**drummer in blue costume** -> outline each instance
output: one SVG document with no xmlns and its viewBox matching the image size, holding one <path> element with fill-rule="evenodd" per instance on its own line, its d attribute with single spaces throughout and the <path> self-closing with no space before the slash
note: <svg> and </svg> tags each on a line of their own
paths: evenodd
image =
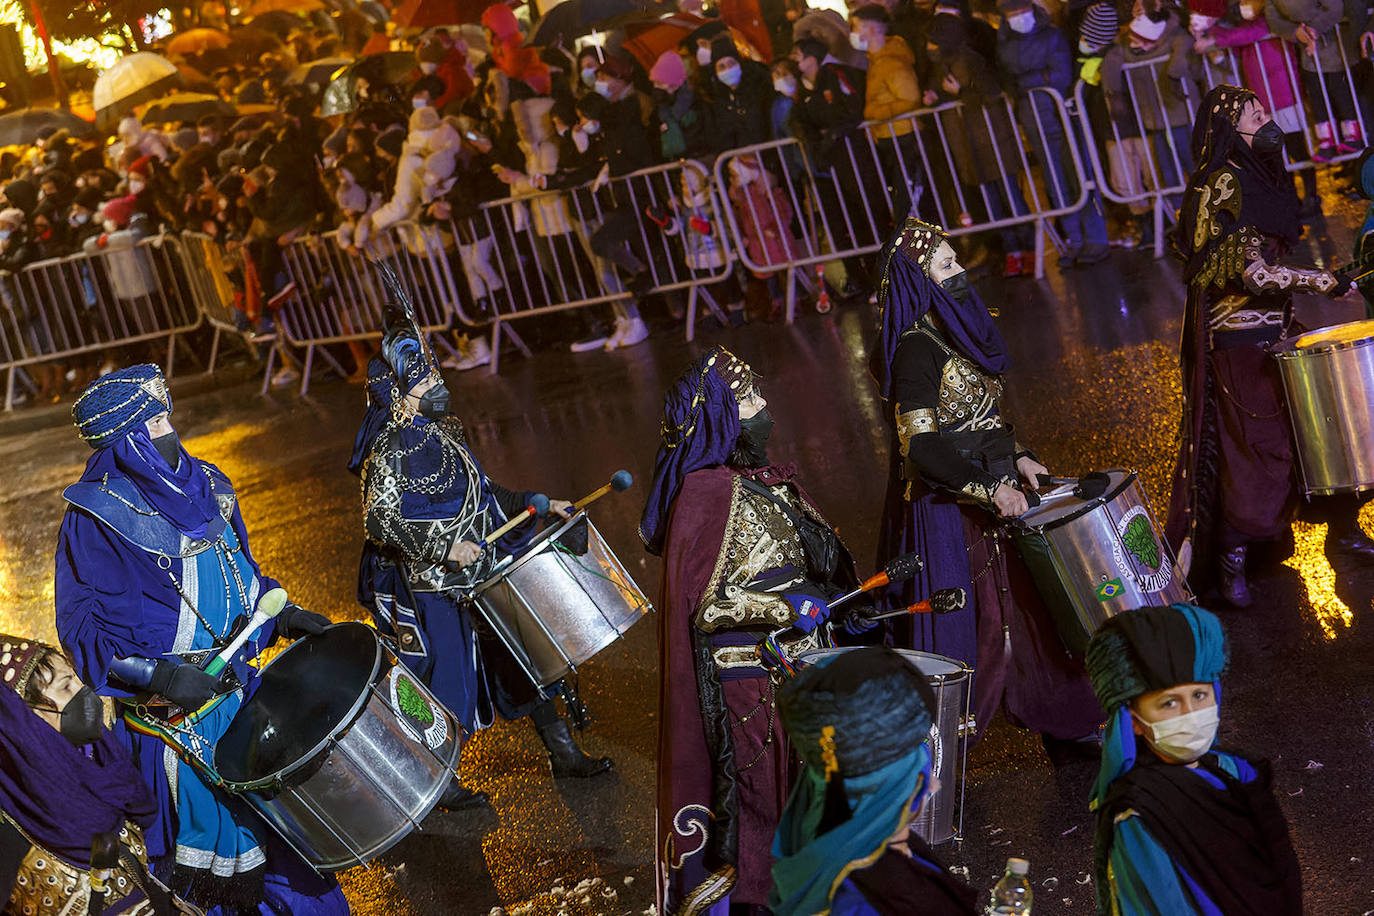
<svg viewBox="0 0 1374 916">
<path fill-rule="evenodd" d="M 1271 791 L 1269 764 L 1216 749 L 1223 672 L 1226 662 L 1225 637 L 1219 620 L 1209 612 L 1190 604 L 1145 607 L 1115 615 L 1102 624 L 1086 651 L 1087 668 L 1099 700 L 1110 713 L 1099 774 L 1092 791 L 1091 806 L 1096 813 L 1095 874 L 1100 913 L 1116 916 L 1215 916 L 1293 916 L 1302 912 L 1301 872 L 1282 813 Z"/>
<path fill-rule="evenodd" d="M 532 492 L 512 492 L 489 479 L 466 443 L 462 423 L 449 412 L 450 395 L 431 352 L 395 285 L 381 354 L 368 365 L 368 406 L 348 468 L 362 477 L 366 540 L 360 565 L 358 597 L 381 631 L 395 637 L 401 659 L 461 721 L 469 734 L 492 724 L 494 711 L 509 720 L 530 716 L 549 753 L 555 777 L 589 777 L 612 769 L 611 759 L 589 757 L 579 748 L 553 700 L 540 696 L 509 652 L 495 638 L 476 633 L 466 596 L 495 573 L 499 563 L 528 545 L 534 526 L 521 525 L 485 549 L 482 540 L 531 504 Z M 449 808 L 481 798 L 455 782 L 438 804 Z M 572 515 L 570 502 L 552 499 L 551 511 L 562 518 Z"/>
<path fill-rule="evenodd" d="M 343 914 L 349 909 L 335 881 L 316 875 L 240 802 L 211 786 L 205 763 L 242 702 L 256 671 L 247 663 L 279 636 L 292 637 L 322 630 L 330 621 L 290 604 L 245 644 L 219 678 L 201 671 L 205 660 L 231 639 L 275 581 L 262 575 L 249 550 L 233 484 L 217 467 L 187 454 L 170 423 L 171 398 L 157 365 L 138 365 L 106 375 L 90 385 L 76 401 L 72 411 L 80 435 L 94 450 L 79 481 L 63 493 L 69 505 L 61 525 L 56 555 L 55 595 L 58 632 L 80 679 L 138 715 L 119 726 L 159 803 L 160 815 L 145 836 L 161 878 L 189 900 L 219 913 Z M 169 728 L 177 712 L 197 712 Z"/>
</svg>

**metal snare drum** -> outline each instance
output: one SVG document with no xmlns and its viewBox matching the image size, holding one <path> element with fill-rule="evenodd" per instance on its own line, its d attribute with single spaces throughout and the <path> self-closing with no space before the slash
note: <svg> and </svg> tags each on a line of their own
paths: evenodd
<svg viewBox="0 0 1374 916">
<path fill-rule="evenodd" d="M 432 810 L 458 766 L 462 732 L 456 719 L 397 658 L 372 629 L 361 623 L 342 623 L 296 641 L 264 668 L 257 688 L 214 748 L 214 763 L 228 790 L 245 799 L 307 862 L 322 872 L 365 864 L 407 835 Z"/>
<path fill-rule="evenodd" d="M 475 605 L 537 687 L 547 687 L 570 673 L 616 640 L 653 607 L 582 511 L 569 519 L 540 533 L 526 551 L 473 590 Z M 580 524 L 586 526 L 587 551 L 578 555 L 559 542 Z"/>
<path fill-rule="evenodd" d="M 936 707 L 928 740 L 932 763 L 931 770 L 940 784 L 911 823 L 911 829 L 929 844 L 935 845 L 962 838 L 962 830 L 968 742 L 976 730 L 971 710 L 973 669 L 958 660 L 923 651 L 895 649 L 927 679 L 935 696 Z M 836 647 L 803 653 L 799 660 L 803 665 L 855 649 Z M 957 785 L 958 824 L 954 821 Z"/>
<path fill-rule="evenodd" d="M 1374 487 L 1374 320 L 1364 320 L 1315 330 L 1279 343 L 1274 350 L 1286 395 L 1305 493 L 1323 495 L 1350 491 L 1357 492 Z"/>
<path fill-rule="evenodd" d="M 1156 521 L 1134 471 L 1112 469 L 1105 472 L 1110 481 L 1102 496 L 1085 501 L 1060 488 L 1013 523 L 1012 539 L 1025 562 L 1067 649 L 1081 655 L 1096 629 L 1105 619 L 1122 611 L 1148 605 L 1163 605 L 1192 600 L 1192 592 Z"/>
</svg>

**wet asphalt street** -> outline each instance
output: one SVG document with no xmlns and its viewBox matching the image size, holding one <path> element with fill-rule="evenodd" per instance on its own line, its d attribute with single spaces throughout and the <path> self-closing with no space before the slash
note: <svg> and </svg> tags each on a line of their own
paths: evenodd
<svg viewBox="0 0 1374 916">
<path fill-rule="evenodd" d="M 719 341 L 755 365 L 777 424 L 770 450 L 775 460 L 797 460 L 805 483 L 863 563 L 873 559 L 887 460 L 886 428 L 863 359 L 872 320 L 867 307 L 801 315 L 795 326 L 753 325 L 730 331 L 704 329 L 694 345 L 665 328 L 644 345 L 610 354 L 551 352 L 505 359 L 500 377 L 471 372 L 451 380 L 455 406 L 488 473 L 506 485 L 577 499 L 625 467 L 637 480 L 631 492 L 606 497 L 591 511 L 596 524 L 646 593 L 657 598 L 661 569 L 640 549 L 635 530 L 656 447 L 662 391 L 694 354 Z M 523 914 L 640 914 L 651 905 L 656 673 L 655 623 L 644 621 L 582 669 L 581 691 L 597 720 L 581 738 L 588 751 L 616 758 L 614 775 L 554 784 L 534 729 L 528 723 L 499 723 L 470 742 L 463 755 L 464 781 L 492 794 L 493 810 L 436 815 L 372 866 L 339 876 L 358 914 L 486 914 L 496 905 Z M 1282 550 L 1255 579 L 1256 605 L 1248 611 L 1221 610 L 1232 644 L 1231 671 L 1224 685 L 1222 742 L 1274 761 L 1276 786 L 1302 860 L 1309 913 L 1360 914 L 1374 911 L 1374 829 L 1369 823 L 1374 767 L 1374 572 L 1325 564 L 1320 548 L 1323 529 L 1298 522 L 1292 559 Z M 1139 469 L 1157 509 L 1163 505 L 1178 412 L 1176 346 L 1183 298 L 1175 264 L 1120 250 L 1105 265 L 1035 281 L 975 280 L 988 303 L 1002 303 L 1001 323 L 1013 349 L 1008 409 L 1020 433 L 1056 474 L 1123 466 Z M 187 378 L 173 419 L 190 451 L 221 466 L 236 483 L 256 559 L 303 605 L 341 621 L 361 616 L 354 594 L 361 533 L 358 482 L 344 469 L 364 403 L 360 388 L 322 378 L 303 399 L 290 392 L 259 398 L 253 380 L 211 386 Z M 1054 770 L 1036 739 L 999 721 L 971 754 L 963 844 L 944 851 L 980 888 L 990 888 L 1008 854 L 1030 858 L 1038 914 L 1091 914 L 1091 820 L 1084 801 L 1095 769 L 1090 763 Z M 52 553 L 62 509 L 61 488 L 76 479 L 89 452 L 55 409 L 0 419 L 0 630 L 52 639 Z M 1362 317 L 1359 304 L 1303 303 L 1301 315 L 1311 325 Z M 1344 261 L 1349 232 L 1314 232 L 1328 260 Z M 1344 202 L 1336 225 L 1353 222 L 1354 206 Z"/>
</svg>

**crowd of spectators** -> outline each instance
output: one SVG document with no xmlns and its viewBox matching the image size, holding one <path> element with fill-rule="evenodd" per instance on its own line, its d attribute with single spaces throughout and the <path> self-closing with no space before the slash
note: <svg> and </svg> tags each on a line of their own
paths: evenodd
<svg viewBox="0 0 1374 916">
<path fill-rule="evenodd" d="M 717 213 L 702 177 L 721 153 L 774 140 L 800 140 L 777 156 L 732 156 L 718 206 L 733 208 L 751 270 L 733 271 L 711 288 L 732 321 L 776 317 L 783 296 L 777 270 L 798 253 L 800 207 L 832 212 L 858 206 L 875 218 L 829 220 L 829 243 L 836 252 L 872 248 L 908 213 L 934 220 L 937 210 L 968 226 L 1028 213 L 1026 195 L 1040 193 L 1056 208 L 1079 199 L 1071 148 L 1087 158 L 1086 137 L 1041 88 L 1072 100 L 1078 88 L 1116 194 L 1139 199 L 1122 207 L 1089 190 L 1086 204 L 1059 220 L 1062 268 L 1100 263 L 1111 248 L 1153 242 L 1147 189 L 1176 183 L 1193 168 L 1188 133 L 1207 70 L 1231 61 L 1281 125 L 1290 157 L 1320 163 L 1366 145 L 1360 128 L 1370 75 L 1361 54 L 1374 49 L 1365 0 L 1097 0 L 885 0 L 851 5 L 848 18 L 798 1 L 763 3 L 761 28 L 737 29 L 688 1 L 680 16 L 699 24 L 647 66 L 625 52 L 532 46 L 512 9 L 494 4 L 480 17 L 486 47 L 469 46 L 458 30 L 433 29 L 403 41 L 378 28 L 349 47 L 330 31 L 303 21 L 290 41 L 300 62 L 334 53 L 358 56 L 347 74 L 347 103 L 321 110 L 325 82 L 292 81 L 280 55 L 213 74 L 213 89 L 227 101 L 269 103 L 271 110 L 235 118 L 215 114 L 157 128 L 126 115 L 111 138 L 48 130 L 0 160 L 0 271 L 16 272 L 35 261 L 127 243 L 160 231 L 192 230 L 212 236 L 228 255 L 243 330 L 270 334 L 274 310 L 296 295 L 331 296 L 329 288 L 296 289 L 282 251 L 300 236 L 330 231 L 346 254 L 385 258 L 396 225 L 441 226 L 448 254 L 464 279 L 471 315 L 515 307 L 508 299 L 570 281 L 512 284 L 509 271 L 560 271 L 626 294 L 604 310 L 579 309 L 579 325 L 549 322 L 574 350 L 637 345 L 650 333 L 639 308 L 655 284 L 645 229 L 681 235 L 681 258 L 694 276 L 716 276 L 728 261 Z M 694 159 L 703 169 L 684 172 L 679 193 L 639 211 L 606 200 L 608 182 L 648 166 Z M 1022 222 L 968 239 L 968 259 L 1016 278 L 1033 270 L 1031 230 Z M 868 297 L 874 279 L 871 255 L 827 266 L 821 301 Z M 509 197 L 530 198 L 516 239 L 482 216 L 483 204 Z M 449 366 L 466 369 L 490 358 L 479 343 L 458 349 Z M 1320 213 L 1314 172 L 1301 172 L 1306 217 Z M 61 372 L 39 369 L 38 385 L 45 396 L 64 388 Z M 66 371 L 68 389 L 109 365 Z M 1037 186 L 1015 179 L 1022 162 L 1036 164 Z M 797 174 L 807 168 L 827 178 L 798 191 Z M 364 56 L 385 49 L 414 56 L 398 69 L 394 55 Z M 353 354 L 359 374 L 366 362 L 360 345 Z"/>
</svg>

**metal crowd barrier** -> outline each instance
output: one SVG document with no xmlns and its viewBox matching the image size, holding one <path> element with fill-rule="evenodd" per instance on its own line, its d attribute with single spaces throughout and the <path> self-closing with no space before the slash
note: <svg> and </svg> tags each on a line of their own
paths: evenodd
<svg viewBox="0 0 1374 916">
<path fill-rule="evenodd" d="M 890 121 L 869 123 L 820 152 L 795 139 L 780 140 L 726 152 L 716 160 L 714 177 L 731 205 L 725 211 L 741 263 L 758 277 L 786 270 L 787 319 L 794 318 L 797 270 L 880 251 L 894 229 L 909 214 L 936 221 L 954 236 L 1033 223 L 1041 231 L 1052 219 L 1081 209 L 1090 190 L 1064 98 L 1052 88 L 1033 89 L 1019 106 L 1002 94 L 973 109 L 959 102 L 918 110 Z M 1042 277 L 1046 231 L 1035 232 L 1035 273 Z"/>
<path fill-rule="evenodd" d="M 1156 257 L 1163 256 L 1165 219 L 1173 219 L 1194 164 L 1190 147 L 1191 130 L 1204 92 L 1221 83 L 1252 89 L 1286 134 L 1302 132 L 1308 157 L 1296 161 L 1285 146 L 1285 167 L 1291 172 L 1314 166 L 1313 156 L 1322 145 L 1316 124 L 1327 123 L 1333 142 L 1341 142 L 1341 119 L 1335 109 L 1348 105 L 1361 138 L 1368 138 L 1365 106 L 1348 53 L 1345 34 L 1339 24 L 1319 39 L 1339 52 L 1340 71 L 1313 70 L 1305 87 L 1301 61 L 1307 50 L 1270 33 L 1252 41 L 1218 47 L 1200 56 L 1189 55 L 1187 68 L 1172 65 L 1168 56 L 1124 64 L 1121 86 L 1113 91 L 1106 86 L 1110 135 L 1100 137 L 1087 115 L 1087 87 L 1080 81 L 1074 95 L 1096 184 L 1106 199 L 1126 205 L 1148 205 L 1153 215 Z M 1368 140 L 1361 139 L 1357 148 L 1324 158 L 1325 162 L 1343 162 L 1359 156 Z M 1315 83 L 1320 107 L 1310 96 Z M 1325 119 L 1315 115 L 1317 106 L 1326 111 Z M 1110 114 L 1113 101 L 1118 105 L 1118 115 Z"/>
<path fill-rule="evenodd" d="M 203 233 L 183 230 L 179 237 L 186 254 L 186 278 L 190 284 L 198 306 L 213 331 L 211 346 L 205 374 L 212 374 L 216 367 L 222 336 L 226 334 L 239 338 L 257 358 L 259 346 L 265 345 L 267 349 L 261 392 L 266 393 L 278 353 L 278 342 L 276 333 L 265 334 L 247 331 L 240 324 L 241 316 L 237 313 L 233 286 L 227 261 L 228 255 L 218 241 Z"/>
<path fill-rule="evenodd" d="M 203 318 L 188 270 L 191 261 L 177 236 L 163 235 L 138 240 L 127 231 L 110 234 L 107 246 L 64 257 L 35 262 L 14 273 L 0 272 L 0 368 L 7 372 L 4 409 L 12 409 L 21 369 L 32 365 L 98 355 L 112 348 L 166 339 L 165 375 L 173 376 L 175 338 L 196 328 Z"/>
</svg>

